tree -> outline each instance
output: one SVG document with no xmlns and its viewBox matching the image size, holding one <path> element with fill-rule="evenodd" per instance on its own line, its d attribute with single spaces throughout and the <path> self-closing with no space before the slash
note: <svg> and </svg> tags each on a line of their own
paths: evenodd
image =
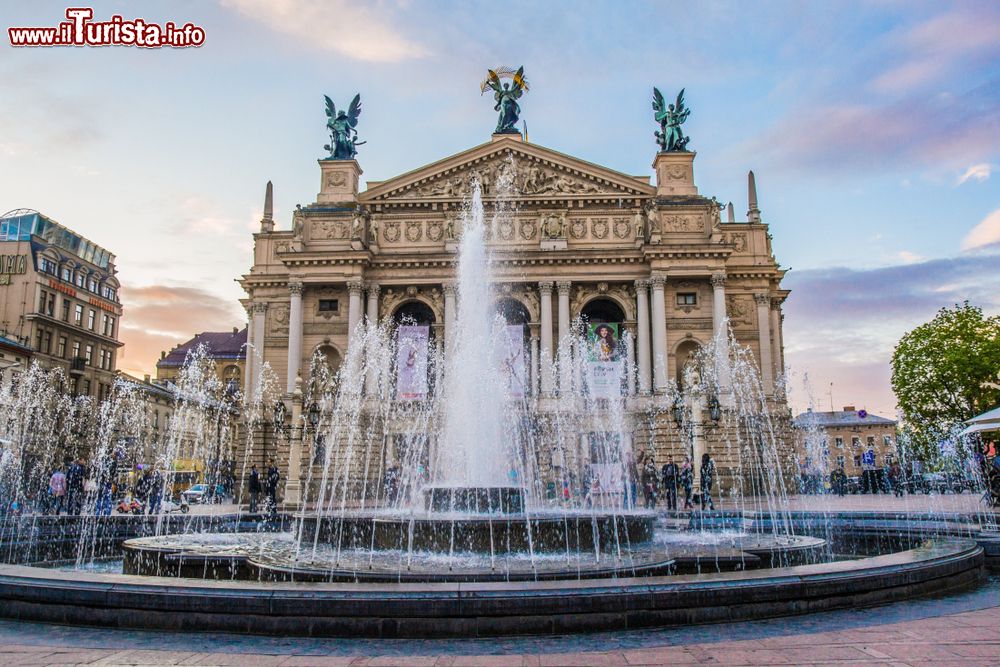
<svg viewBox="0 0 1000 667">
<path fill-rule="evenodd" d="M 933 445 L 956 425 L 1000 403 L 1000 391 L 986 384 L 1000 372 L 1000 317 L 985 317 L 981 309 L 966 302 L 953 308 L 941 308 L 933 320 L 917 327 L 903 336 L 895 348 L 892 359 L 892 385 L 904 418 L 913 431 L 915 443 L 928 452 L 934 452 Z"/>
</svg>

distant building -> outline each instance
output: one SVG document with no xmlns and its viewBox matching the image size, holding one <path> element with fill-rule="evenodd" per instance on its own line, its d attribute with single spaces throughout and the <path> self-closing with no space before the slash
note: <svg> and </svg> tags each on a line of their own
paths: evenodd
<svg viewBox="0 0 1000 667">
<path fill-rule="evenodd" d="M 827 473 L 839 467 L 849 476 L 860 476 L 865 468 L 881 469 L 890 466 L 897 455 L 895 436 L 897 421 L 868 413 L 853 406 L 845 406 L 842 411 L 820 412 L 810 410 L 795 417 L 794 422 L 798 435 L 796 444 L 801 463 L 808 462 Z"/>
<path fill-rule="evenodd" d="M 122 312 L 113 254 L 34 210 L 17 209 L 0 217 L 0 334 L 19 345 L 31 347 L 34 359 L 45 367 L 63 369 L 71 392 L 103 399 L 110 391 L 115 378 L 117 350 L 123 345 L 118 338 Z"/>
<path fill-rule="evenodd" d="M 231 393 L 241 389 L 245 371 L 247 328 L 239 329 L 234 327 L 232 331 L 220 332 L 204 332 L 166 352 L 161 352 L 161 358 L 157 363 L 156 378 L 158 382 L 176 382 L 181 369 L 184 365 L 189 354 L 204 344 L 208 358 L 214 361 L 217 375 Z"/>
<path fill-rule="evenodd" d="M 28 346 L 5 336 L 0 336 L 0 386 L 5 386 L 9 381 L 16 380 L 19 374 L 27 370 L 33 355 L 33 350 Z"/>
</svg>

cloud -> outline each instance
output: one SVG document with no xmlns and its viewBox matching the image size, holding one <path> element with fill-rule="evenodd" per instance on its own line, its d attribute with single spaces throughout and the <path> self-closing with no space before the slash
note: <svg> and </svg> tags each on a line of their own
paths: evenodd
<svg viewBox="0 0 1000 667">
<path fill-rule="evenodd" d="M 897 255 L 899 260 L 906 264 L 911 264 L 923 261 L 927 258 L 920 255 L 906 250 L 901 250 Z"/>
<path fill-rule="evenodd" d="M 990 213 L 965 236 L 962 242 L 962 250 L 965 251 L 981 248 L 995 244 L 1000 244 L 1000 208 Z"/>
<path fill-rule="evenodd" d="M 792 291 L 785 305 L 785 339 L 786 361 L 794 375 L 808 374 L 818 395 L 812 396 L 819 405 L 827 406 L 826 390 L 830 382 L 835 382 L 835 404 L 857 403 L 875 408 L 891 416 L 896 405 L 889 382 L 892 350 L 902 335 L 915 326 L 932 318 L 938 309 L 967 300 L 991 313 L 1000 313 L 1000 276 L 994 271 L 1000 256 L 985 254 L 970 254 L 961 256 L 869 269 L 839 267 L 790 272 L 782 285 Z M 808 403 L 808 396 L 792 397 L 796 410 L 804 409 Z"/>
<path fill-rule="evenodd" d="M 344 0 L 223 0 L 223 5 L 273 29 L 304 40 L 316 48 L 333 51 L 353 59 L 375 62 L 397 62 L 426 55 L 428 50 L 423 45 L 404 36 L 387 18 L 398 5 L 394 3 L 377 3 L 372 5 Z"/>
<path fill-rule="evenodd" d="M 991 165 L 988 163 L 980 163 L 971 166 L 959 177 L 957 185 L 961 185 L 970 180 L 975 180 L 980 183 L 988 180 L 991 174 Z"/>
<path fill-rule="evenodd" d="M 862 103 L 838 103 L 797 110 L 757 140 L 750 142 L 749 150 L 770 155 L 782 163 L 795 163 L 821 169 L 848 168 L 900 167 L 912 163 L 949 167 L 978 162 L 987 162 L 997 154 L 996 136 L 1000 136 L 1000 78 L 958 95 L 915 96 L 886 104 Z"/>
<path fill-rule="evenodd" d="M 125 313 L 122 319 L 121 338 L 125 345 L 119 357 L 119 367 L 132 374 L 155 373 L 155 364 L 162 350 L 168 350 L 203 331 L 226 331 L 235 326 L 244 326 L 245 315 L 237 302 L 222 298 L 199 288 L 182 286 L 135 286 L 125 285 L 122 289 L 122 299 Z"/>
</svg>

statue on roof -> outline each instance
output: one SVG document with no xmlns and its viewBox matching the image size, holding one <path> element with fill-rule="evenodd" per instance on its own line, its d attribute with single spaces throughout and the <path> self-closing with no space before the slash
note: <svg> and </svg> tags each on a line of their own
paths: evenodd
<svg viewBox="0 0 1000 667">
<path fill-rule="evenodd" d="M 324 96 L 326 103 L 327 126 L 331 136 L 331 143 L 323 147 L 331 153 L 327 159 L 341 159 L 346 160 L 353 159 L 356 155 L 356 147 L 367 142 L 357 142 L 357 133 L 356 128 L 361 111 L 360 94 L 356 94 L 346 112 L 342 110 L 338 111 L 329 96 Z"/>
<path fill-rule="evenodd" d="M 524 67 L 522 66 L 515 72 L 506 67 L 488 70 L 487 78 L 481 83 L 481 94 L 488 88 L 493 89 L 495 102 L 494 110 L 499 112 L 498 122 L 494 134 L 520 134 L 516 127 L 519 118 L 520 108 L 517 101 L 528 88 L 528 84 L 523 75 Z M 512 83 L 501 83 L 500 78 L 511 78 Z"/>
<path fill-rule="evenodd" d="M 684 89 L 681 89 L 674 104 L 666 104 L 664 97 L 657 87 L 653 88 L 653 102 L 654 118 L 660 125 L 660 130 L 654 133 L 661 152 L 674 152 L 687 151 L 687 147 L 690 137 L 684 136 L 681 127 L 691 113 L 684 103 Z"/>
</svg>

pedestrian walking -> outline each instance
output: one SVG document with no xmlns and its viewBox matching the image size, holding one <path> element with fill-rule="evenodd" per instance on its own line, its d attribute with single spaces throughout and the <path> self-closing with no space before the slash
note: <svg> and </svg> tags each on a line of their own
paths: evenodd
<svg viewBox="0 0 1000 667">
<path fill-rule="evenodd" d="M 668 510 L 676 511 L 677 507 L 677 497 L 678 467 L 673 461 L 672 457 L 668 457 L 668 462 L 662 467 L 661 476 L 664 493 Z"/>
<path fill-rule="evenodd" d="M 154 515 L 159 513 L 162 505 L 162 501 L 164 493 L 164 478 L 158 469 L 149 477 L 148 488 L 147 510 L 149 515 Z"/>
</svg>

